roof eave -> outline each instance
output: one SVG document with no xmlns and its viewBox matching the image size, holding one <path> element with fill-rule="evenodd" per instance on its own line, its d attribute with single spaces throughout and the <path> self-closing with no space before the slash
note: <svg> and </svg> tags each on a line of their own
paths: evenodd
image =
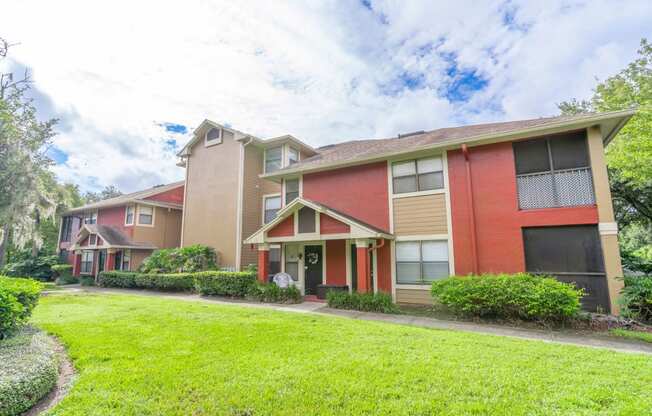
<svg viewBox="0 0 652 416">
<path fill-rule="evenodd" d="M 261 175 L 258 177 L 274 181 L 280 181 L 284 176 L 315 172 L 350 166 L 382 160 L 392 157 L 427 150 L 455 148 L 464 144 L 480 145 L 487 141 L 498 142 L 502 140 L 510 140 L 517 136 L 526 137 L 545 133 L 547 131 L 563 128 L 571 129 L 591 126 L 602 121 L 621 117 L 623 118 L 617 127 L 611 131 L 609 141 L 636 112 L 635 108 L 614 112 L 598 114 L 572 120 L 553 123 L 512 131 L 479 135 L 449 141 L 410 148 L 404 150 L 381 153 L 375 155 L 320 165 L 310 168 L 292 168 Z M 605 144 L 609 142 L 605 140 Z"/>
</svg>

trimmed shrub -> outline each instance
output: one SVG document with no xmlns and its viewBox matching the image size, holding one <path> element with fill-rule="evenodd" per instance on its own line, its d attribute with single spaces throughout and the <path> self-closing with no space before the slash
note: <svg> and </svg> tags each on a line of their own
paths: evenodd
<svg viewBox="0 0 652 416">
<path fill-rule="evenodd" d="M 38 301 L 41 292 L 43 287 L 40 283 L 31 279 L 15 278 L 0 276 L 0 339 L 6 337 L 17 328 L 26 323 Z"/>
<path fill-rule="evenodd" d="M 329 307 L 339 309 L 345 309 L 369 312 L 390 313 L 398 313 L 398 307 L 394 304 L 390 295 L 386 293 L 362 293 L 330 290 L 327 294 L 327 302 Z"/>
<path fill-rule="evenodd" d="M 95 281 L 95 277 L 86 275 L 84 275 L 79 277 L 79 281 L 82 287 L 83 286 L 95 286 L 96 282 Z"/>
<path fill-rule="evenodd" d="M 431 292 L 435 301 L 445 306 L 457 315 L 529 320 L 557 321 L 576 316 L 580 309 L 580 300 L 584 292 L 571 284 L 560 282 L 551 277 L 536 276 L 524 273 L 511 275 L 507 274 L 471 276 L 456 276 L 433 282 Z"/>
<path fill-rule="evenodd" d="M 98 274 L 97 282 L 98 286 L 106 287 L 123 288 L 137 288 L 135 280 L 137 273 L 133 272 L 111 271 L 104 271 Z"/>
<path fill-rule="evenodd" d="M 53 278 L 55 278 L 55 283 L 58 285 L 66 285 L 70 284 L 79 283 L 79 279 L 72 275 L 72 265 L 66 264 L 58 264 L 51 267 L 53 274 Z"/>
<path fill-rule="evenodd" d="M 28 277 L 44 281 L 48 281 L 52 279 L 53 275 L 52 266 L 59 264 L 59 256 L 46 256 L 40 255 L 36 257 L 27 257 L 20 261 L 13 262 L 5 265 L 0 274 L 13 277 Z"/>
<path fill-rule="evenodd" d="M 28 327 L 24 329 L 13 337 L 0 342 L 0 398 L 0 415 L 17 415 L 21 414 L 30 408 L 50 391 L 54 386 L 58 378 L 59 357 L 56 351 L 54 341 L 44 333 Z"/>
<path fill-rule="evenodd" d="M 194 288 L 194 274 L 190 273 L 164 274 L 135 274 L 135 283 L 137 288 L 152 289 L 166 291 L 192 291 Z"/>
<path fill-rule="evenodd" d="M 207 246 L 197 244 L 188 247 L 157 250 L 144 260 L 139 270 L 144 273 L 185 273 L 213 270 L 217 269 L 217 257 L 214 249 Z"/>
<path fill-rule="evenodd" d="M 208 271 L 195 274 L 195 286 L 197 291 L 202 295 L 214 295 L 236 297 L 244 297 L 249 293 L 250 289 L 256 281 L 256 277 L 253 273 L 247 272 Z"/>
<path fill-rule="evenodd" d="M 624 278 L 624 285 L 619 302 L 622 308 L 620 313 L 626 317 L 646 322 L 652 322 L 652 276 L 632 276 Z"/>
<path fill-rule="evenodd" d="M 302 297 L 300 290 L 295 286 L 290 286 L 286 288 L 281 288 L 274 283 L 262 284 L 258 282 L 254 282 L 250 288 L 247 297 L 254 299 L 261 302 L 276 303 L 301 303 Z"/>
</svg>

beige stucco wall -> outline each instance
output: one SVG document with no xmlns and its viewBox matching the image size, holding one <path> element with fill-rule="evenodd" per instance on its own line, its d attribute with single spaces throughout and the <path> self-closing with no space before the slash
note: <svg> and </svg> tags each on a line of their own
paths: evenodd
<svg viewBox="0 0 652 416">
<path fill-rule="evenodd" d="M 433 301 L 428 287 L 423 289 L 410 289 L 396 288 L 396 302 L 399 303 L 413 304 L 432 305 Z"/>
<path fill-rule="evenodd" d="M 588 129 L 587 133 L 590 159 L 600 226 L 600 234 L 610 299 L 612 314 L 618 314 L 620 309 L 617 300 L 624 284 L 618 278 L 623 276 L 618 240 L 615 228 L 615 220 L 604 152 L 603 137 L 600 128 L 596 126 Z"/>
<path fill-rule="evenodd" d="M 447 234 L 448 230 L 445 198 L 445 194 L 436 194 L 432 195 L 395 198 L 393 201 L 393 210 L 394 232 L 396 236 L 405 235 L 420 235 Z"/>
<path fill-rule="evenodd" d="M 152 250 L 131 250 L 130 269 L 132 271 L 136 271 L 147 257 L 152 253 Z"/>
<path fill-rule="evenodd" d="M 263 150 L 253 146 L 249 145 L 245 147 L 243 183 L 243 208 L 242 231 L 242 240 L 246 239 L 262 226 L 263 195 L 281 193 L 281 185 L 258 177 L 263 172 Z M 249 264 L 257 264 L 257 247 L 252 248 L 248 245 L 243 245 L 241 255 L 241 266 L 245 267 Z"/>
<path fill-rule="evenodd" d="M 167 248 L 178 247 L 180 243 L 181 223 L 182 211 L 180 210 L 159 207 L 155 207 L 154 225 L 153 227 L 134 225 L 133 234 L 133 240 L 137 242 L 146 242 L 154 244 L 158 248 Z"/>
<path fill-rule="evenodd" d="M 234 267 L 236 262 L 237 217 L 240 151 L 241 143 L 235 140 L 225 138 L 221 144 L 205 147 L 203 140 L 199 140 L 192 148 L 187 163 L 187 180 L 186 197 L 184 209 L 183 238 L 182 246 L 188 246 L 194 244 L 203 244 L 213 247 L 218 253 L 220 265 Z"/>
</svg>

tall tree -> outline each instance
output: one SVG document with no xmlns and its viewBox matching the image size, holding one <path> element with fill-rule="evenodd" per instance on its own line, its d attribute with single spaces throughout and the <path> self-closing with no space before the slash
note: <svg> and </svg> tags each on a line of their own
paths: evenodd
<svg viewBox="0 0 652 416">
<path fill-rule="evenodd" d="M 637 113 L 623 128 L 607 148 L 607 158 L 611 187 L 617 218 L 621 227 L 621 245 L 625 263 L 635 257 L 652 265 L 652 238 L 642 238 L 641 236 L 652 236 L 652 45 L 646 39 L 642 39 L 637 58 L 619 73 L 598 84 L 591 99 L 587 101 L 574 99 L 558 104 L 562 114 L 575 114 L 593 111 L 611 111 L 637 107 Z"/>
<path fill-rule="evenodd" d="M 13 236 L 13 243 L 21 247 L 31 242 L 36 251 L 43 241 L 39 233 L 40 222 L 45 218 L 51 218 L 56 211 L 55 190 L 51 186 L 54 181 L 53 174 L 48 170 L 53 161 L 46 155 L 54 134 L 53 127 L 57 121 L 53 119 L 42 122 L 37 119 L 36 110 L 31 100 L 26 95 L 31 83 L 30 74 L 27 72 L 19 79 L 12 73 L 0 74 L 0 231 L 0 266 L 4 264 L 6 251 L 9 241 L 9 235 Z M 0 37 L 0 60 L 5 59 L 11 45 Z"/>
</svg>

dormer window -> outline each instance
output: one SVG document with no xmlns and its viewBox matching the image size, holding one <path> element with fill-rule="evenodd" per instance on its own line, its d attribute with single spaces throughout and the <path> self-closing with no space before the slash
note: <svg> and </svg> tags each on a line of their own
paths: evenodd
<svg viewBox="0 0 652 416">
<path fill-rule="evenodd" d="M 89 245 L 91 246 L 95 246 L 97 243 L 97 235 L 95 234 L 90 234 L 89 237 Z"/>
<path fill-rule="evenodd" d="M 206 132 L 205 139 L 205 145 L 211 145 L 218 144 L 222 143 L 222 129 L 214 127 L 213 127 Z"/>
<path fill-rule="evenodd" d="M 265 151 L 265 173 L 270 173 L 278 170 L 282 168 L 282 145 L 277 147 L 270 148 Z"/>
</svg>

